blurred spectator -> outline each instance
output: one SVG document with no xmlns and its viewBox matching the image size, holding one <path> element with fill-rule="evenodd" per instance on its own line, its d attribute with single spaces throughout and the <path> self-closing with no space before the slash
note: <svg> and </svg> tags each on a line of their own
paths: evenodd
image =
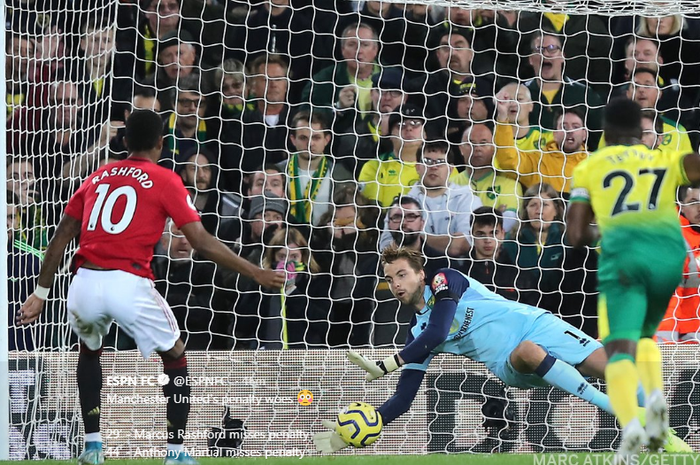
<svg viewBox="0 0 700 465">
<path fill-rule="evenodd" d="M 337 117 L 348 118 L 353 121 L 356 112 L 363 116 L 371 110 L 371 99 L 372 77 L 380 72 L 380 66 L 376 63 L 379 45 L 376 29 L 364 22 L 349 24 L 343 28 L 340 38 L 342 60 L 333 65 L 329 66 L 315 74 L 305 88 L 302 95 L 301 101 L 310 103 L 314 108 L 325 112 L 329 115 L 335 113 Z"/>
<path fill-rule="evenodd" d="M 11 212 L 14 216 L 13 228 L 7 230 L 11 233 L 9 242 L 19 241 L 36 249 L 43 250 L 47 247 L 49 240 L 49 229 L 46 224 L 46 218 L 42 211 L 42 206 L 38 202 L 38 198 L 36 190 L 36 179 L 32 164 L 27 158 L 11 157 L 6 157 L 7 189 L 12 195 L 8 197 L 8 201 L 14 199 L 11 209 L 8 205 L 8 218 Z"/>
<path fill-rule="evenodd" d="M 426 244 L 439 252 L 454 257 L 460 257 L 468 252 L 471 245 L 470 226 L 472 211 L 482 205 L 480 199 L 476 197 L 469 186 L 460 187 L 448 181 L 453 168 L 448 159 L 449 145 L 443 141 L 426 142 L 418 151 L 416 168 L 421 179 L 407 194 L 418 201 L 426 213 L 424 231 Z M 391 244 L 392 239 L 389 224 L 391 220 L 388 216 L 385 221 L 385 228 L 379 245 L 382 250 Z"/>
<path fill-rule="evenodd" d="M 226 121 L 231 120 L 236 120 L 240 121 L 243 112 L 246 107 L 251 105 L 247 104 L 246 99 L 248 91 L 247 82 L 247 72 L 243 63 L 235 59 L 228 59 L 223 62 L 221 67 L 216 69 L 214 76 L 214 85 L 218 99 L 214 99 L 208 113 L 220 117 Z"/>
<path fill-rule="evenodd" d="M 37 250 L 28 249 L 22 245 L 15 243 L 12 238 L 22 233 L 24 229 L 20 222 L 21 214 L 20 198 L 8 189 L 7 194 L 7 228 L 9 239 L 7 244 L 8 306 L 8 347 L 10 351 L 17 350 L 33 351 L 37 345 L 35 339 L 36 325 L 26 326 L 20 326 L 15 322 L 15 318 L 22 305 L 30 294 L 30 290 L 34 289 L 39 272 L 41 258 Z"/>
<path fill-rule="evenodd" d="M 296 114 L 292 121 L 292 133 L 290 137 L 297 151 L 289 156 L 289 160 L 283 162 L 278 166 L 287 174 L 287 193 L 290 200 L 291 214 L 297 223 L 319 225 L 320 218 L 332 207 L 333 192 L 343 183 L 353 179 L 352 174 L 340 164 L 336 164 L 331 156 L 326 155 L 325 150 L 331 139 L 328 123 L 321 113 L 315 113 L 311 117 L 305 110 Z"/>
<path fill-rule="evenodd" d="M 242 63 L 234 59 L 227 59 L 222 66 L 216 69 L 213 74 L 213 81 L 214 95 L 209 97 L 206 113 L 207 119 L 221 120 L 221 128 L 220 141 L 224 155 L 220 158 L 221 177 L 220 187 L 238 194 L 242 194 L 244 175 L 241 171 L 241 165 L 243 154 L 244 135 L 243 124 L 243 113 L 255 111 L 254 105 L 246 101 L 248 90 L 246 70 Z"/>
<path fill-rule="evenodd" d="M 595 272 L 597 266 L 596 253 L 592 250 L 577 251 L 565 244 L 564 229 L 564 203 L 558 192 L 549 184 L 536 184 L 527 189 L 524 195 L 520 215 L 519 227 L 513 230 L 503 247 L 510 257 L 514 258 L 516 266 L 534 283 L 539 294 L 537 306 L 555 313 L 574 326 L 594 337 L 597 333 L 596 321 Z"/>
<path fill-rule="evenodd" d="M 266 165 L 257 168 L 252 172 L 249 178 L 248 197 L 261 196 L 261 195 L 268 196 L 271 194 L 281 198 L 286 198 L 286 179 L 283 171 L 277 165 Z"/>
<path fill-rule="evenodd" d="M 100 125 L 109 120 L 112 111 L 111 102 L 123 102 L 128 101 L 131 95 L 131 80 L 112 79 L 115 33 L 112 19 L 107 16 L 96 15 L 90 17 L 82 24 L 79 45 L 79 57 L 76 63 L 76 69 L 70 71 L 76 73 L 79 84 L 84 106 L 82 110 L 83 118 L 83 124 L 99 131 Z"/>
<path fill-rule="evenodd" d="M 436 136 L 445 137 L 447 111 L 450 106 L 450 95 L 459 95 L 458 86 L 462 83 L 474 78 L 472 63 L 474 53 L 471 47 L 472 35 L 468 29 L 453 27 L 438 27 L 432 34 L 430 40 L 434 45 L 435 49 L 434 56 L 439 66 L 438 69 L 407 83 L 406 90 L 413 94 L 409 100 L 425 110 L 425 115 L 430 122 L 428 133 L 431 137 Z"/>
<path fill-rule="evenodd" d="M 583 123 L 590 131 L 588 146 L 589 150 L 595 150 L 598 146 L 602 128 L 602 113 L 603 103 L 600 97 L 594 90 L 579 82 L 573 80 L 564 74 L 565 56 L 562 46 L 562 35 L 543 30 L 535 35 L 530 43 L 532 47 L 529 62 L 535 73 L 535 78 L 525 83 L 531 93 L 534 103 L 534 108 L 530 116 L 530 124 L 550 130 L 556 129 L 555 110 L 563 106 L 567 111 L 574 107 L 585 107 L 585 112 L 582 119 Z"/>
<path fill-rule="evenodd" d="M 472 48 L 475 52 L 474 61 L 474 72 L 479 75 L 488 74 L 495 72 L 498 76 L 516 76 L 517 60 L 514 52 L 520 36 L 513 31 L 496 24 L 495 10 L 471 9 L 455 6 L 449 6 L 446 10 L 446 22 L 441 27 L 445 28 L 449 24 L 473 31 Z"/>
<path fill-rule="evenodd" d="M 158 98 L 167 110 L 177 109 L 175 102 L 176 98 L 176 87 L 181 85 L 181 81 L 186 77 L 195 76 L 199 78 L 201 71 L 199 64 L 199 59 L 197 45 L 192 37 L 185 31 L 179 32 L 175 31 L 166 34 L 157 42 L 157 61 L 158 65 L 155 76 L 155 84 L 159 94 Z"/>
<path fill-rule="evenodd" d="M 663 94 L 663 90 L 659 87 L 658 80 L 658 73 L 648 68 L 638 68 L 634 71 L 633 76 L 627 91 L 627 97 L 639 103 L 643 109 L 650 109 L 655 110 Z M 661 150 L 692 152 L 693 150 L 686 128 L 682 125 L 663 116 L 661 116 L 664 123 L 663 128 L 664 139 L 660 147 Z"/>
<path fill-rule="evenodd" d="M 385 153 L 392 150 L 391 141 L 386 137 L 381 137 L 389 134 L 389 120 L 392 113 L 397 108 L 406 103 L 407 95 L 403 90 L 404 77 L 401 68 L 383 68 L 381 73 L 372 75 L 372 85 L 371 96 L 372 110 L 363 116 L 359 113 L 355 113 L 354 118 L 342 116 L 337 118 L 333 127 L 334 135 L 332 152 L 337 161 L 354 173 L 359 174 L 362 167 L 367 160 L 375 159 L 378 153 Z"/>
<path fill-rule="evenodd" d="M 528 290 L 536 288 L 536 284 L 530 280 L 531 276 L 526 273 L 522 273 L 508 254 L 502 247 L 505 237 L 505 232 L 503 226 L 503 218 L 499 212 L 491 207 L 484 206 L 474 210 L 472 218 L 471 234 L 473 238 L 473 246 L 469 253 L 469 260 L 460 268 L 464 273 L 482 283 L 490 290 L 499 294 L 508 299 L 530 304 L 536 304 L 537 298 L 536 292 L 528 292 Z"/>
<path fill-rule="evenodd" d="M 215 183 L 218 173 L 218 168 L 211 155 L 204 148 L 200 148 L 184 160 L 183 164 L 178 166 L 178 171 L 193 200 L 194 205 L 200 213 L 204 228 L 211 234 L 223 241 L 230 247 L 236 247 L 240 246 L 242 228 L 241 220 L 242 202 L 241 196 L 216 189 Z"/>
<path fill-rule="evenodd" d="M 199 18 L 190 20 L 182 18 L 180 0 L 142 0 L 138 11 L 132 10 L 135 14 L 133 20 L 136 26 L 123 29 L 119 29 L 117 37 L 117 73 L 141 82 L 156 72 L 158 41 L 162 40 L 169 34 L 184 32 L 191 38 L 199 38 L 201 25 Z"/>
<path fill-rule="evenodd" d="M 318 71 L 318 64 L 332 57 L 332 45 L 326 36 L 314 33 L 312 26 L 314 12 L 312 8 L 294 8 L 288 0 L 262 1 L 250 9 L 244 22 L 232 25 L 227 31 L 225 56 L 248 64 L 260 56 L 268 54 L 279 54 L 289 58 L 290 95 L 290 103 L 295 104 L 307 80 L 312 74 L 312 68 Z"/>
<path fill-rule="evenodd" d="M 685 263 L 682 281 L 670 301 L 665 316 L 657 331 L 657 337 L 663 342 L 700 341 L 700 271 L 698 263 L 700 259 L 700 188 L 680 187 L 678 193 L 678 200 L 680 204 L 680 219 L 683 235 L 689 248 Z"/>
<path fill-rule="evenodd" d="M 591 13 L 583 14 L 569 14 L 556 12 L 555 0 L 546 0 L 542 3 L 550 4 L 549 10 L 542 13 L 522 11 L 509 21 L 510 29 L 516 29 L 521 37 L 526 38 L 533 34 L 539 34 L 541 30 L 551 31 L 563 37 L 563 52 L 567 58 L 566 62 L 567 76 L 576 81 L 583 81 L 604 93 L 608 91 L 611 68 L 610 52 L 612 48 L 612 40 L 609 27 L 610 17 Z M 532 52 L 527 40 L 523 40 L 519 43 L 518 54 L 522 59 L 528 57 Z M 527 65 L 520 69 L 520 79 L 526 79 L 531 76 L 532 70 Z"/>
<path fill-rule="evenodd" d="M 248 213 L 246 226 L 244 230 L 243 243 L 240 256 L 257 266 L 261 266 L 264 247 L 271 239 L 277 231 L 286 229 L 289 206 L 286 200 L 267 191 L 264 196 L 259 194 L 252 199 Z M 233 332 L 236 342 L 236 348 L 243 349 L 255 349 L 260 344 L 258 340 L 261 322 L 260 315 L 261 303 L 264 299 L 260 292 L 260 286 L 252 279 L 241 276 L 236 282 L 226 283 L 231 287 L 236 289 L 240 295 L 234 309 L 235 317 Z"/>
<path fill-rule="evenodd" d="M 385 66 L 403 66 L 406 55 L 406 49 L 405 42 L 410 38 L 406 35 L 407 25 L 402 8 L 398 5 L 392 2 L 368 0 L 363 3 L 362 8 L 357 15 L 351 15 L 345 18 L 341 24 L 356 23 L 360 21 L 370 26 L 376 31 L 379 48 L 378 53 L 378 62 Z"/>
<path fill-rule="evenodd" d="M 193 74 L 179 80 L 176 95 L 176 111 L 168 115 L 164 120 L 164 146 L 159 164 L 170 169 L 174 169 L 179 165 L 185 162 L 185 158 L 199 147 L 205 147 L 217 160 L 220 154 L 220 148 L 218 141 L 220 134 L 220 120 L 215 118 L 205 118 L 207 106 L 207 98 L 201 91 L 199 75 Z M 218 184 L 218 179 L 213 180 Z"/>
<path fill-rule="evenodd" d="M 407 193 L 411 186 L 419 180 L 419 175 L 416 169 L 417 153 L 423 143 L 425 136 L 425 120 L 419 108 L 409 103 L 403 105 L 389 117 L 389 137 L 393 146 L 392 152 L 380 154 L 377 160 L 371 160 L 365 163 L 358 177 L 362 190 L 363 195 L 369 199 L 375 200 L 383 207 L 389 206 L 393 198 L 401 194 Z"/>
<path fill-rule="evenodd" d="M 494 114 L 493 91 L 493 86 L 491 82 L 482 78 L 466 78 L 465 80 L 451 88 L 452 92 L 452 98 L 450 102 L 451 108 L 448 109 L 449 118 L 448 137 L 452 142 L 458 143 L 465 129 L 473 123 L 489 121 L 493 120 Z"/>
<path fill-rule="evenodd" d="M 319 274 L 320 269 L 303 235 L 295 228 L 279 229 L 271 239 L 264 252 L 262 264 L 264 268 L 281 270 L 287 272 L 287 283 L 280 293 L 265 298 L 259 307 L 262 324 L 260 340 L 261 348 L 270 349 L 308 349 L 328 347 L 329 318 L 331 303 L 328 293 L 331 286 L 331 280 L 329 274 Z"/>
<path fill-rule="evenodd" d="M 516 146 L 519 150 L 526 151 L 542 150 L 547 143 L 553 140 L 553 132 L 543 129 L 537 125 L 534 126 L 530 124 L 530 115 L 533 111 L 534 107 L 530 91 L 525 85 L 513 82 L 505 85 L 500 89 L 499 94 L 508 94 L 511 100 L 508 102 L 507 121 L 508 123 L 515 126 L 515 131 Z"/>
<path fill-rule="evenodd" d="M 362 278 L 360 268 L 365 268 L 364 263 L 368 261 L 378 262 L 377 250 L 378 234 L 377 222 L 380 211 L 358 192 L 355 186 L 347 185 L 336 190 L 333 200 L 333 207 L 322 216 L 320 223 L 323 227 L 313 233 L 311 247 L 322 269 L 330 271 L 332 276 L 331 293 L 332 306 L 330 318 L 329 344 L 333 347 L 348 346 L 356 347 L 369 344 L 371 328 L 371 306 L 358 303 L 353 298 L 353 293 L 357 288 Z"/>
<path fill-rule="evenodd" d="M 463 172 L 452 179 L 455 185 L 470 186 L 483 205 L 495 208 L 503 215 L 503 221 L 506 232 L 510 231 L 517 221 L 517 210 L 523 193 L 521 184 L 515 180 L 505 176 L 495 170 L 493 166 L 494 155 L 499 148 L 493 143 L 493 130 L 489 124 L 478 123 L 466 128 L 463 134 L 460 149 L 466 168 Z"/>
<path fill-rule="evenodd" d="M 287 102 L 287 97 L 289 81 L 287 62 L 279 55 L 262 55 L 253 61 L 250 67 L 252 85 L 254 110 L 244 113 L 243 118 L 244 130 L 244 154 L 241 166 L 244 173 L 250 173 L 258 166 L 262 164 L 275 164 L 287 159 L 289 153 L 294 151 L 289 138 L 289 128 L 291 120 L 291 108 Z"/>
<path fill-rule="evenodd" d="M 372 326 L 371 343 L 373 347 L 400 346 L 404 344 L 410 321 L 415 313 L 415 309 L 401 304 L 393 297 L 383 275 L 383 267 L 377 254 L 362 258 L 358 268 L 358 283 L 353 292 L 353 299 L 356 307 L 367 309 L 372 315 Z M 388 224 L 394 243 L 417 250 L 421 250 L 426 258 L 426 279 L 430 279 L 439 269 L 450 266 L 450 262 L 443 252 L 439 252 L 425 243 L 424 229 L 426 216 L 418 200 L 402 195 L 394 200 L 387 212 Z"/>
<path fill-rule="evenodd" d="M 698 77 L 699 65 L 698 53 L 700 53 L 700 48 L 697 41 L 699 37 L 697 32 L 698 22 L 697 18 L 687 20 L 679 14 L 662 17 L 638 17 L 635 33 L 640 36 L 657 39 L 660 45 L 659 52 L 664 58 L 664 62 L 661 67 L 662 75 L 668 78 L 677 80 L 685 91 L 693 95 L 692 100 L 697 99 L 698 94 L 696 86 L 700 81 Z"/>
<path fill-rule="evenodd" d="M 194 250 L 182 232 L 170 221 L 162 238 L 162 245 L 167 252 L 167 256 L 156 256 L 152 264 L 156 288 L 169 304 L 182 332 L 182 339 L 190 350 L 226 350 L 231 348 L 232 342 L 230 330 L 232 325 L 232 315 L 230 309 L 230 296 L 225 295 L 222 283 L 225 275 L 232 273 L 223 270 L 212 262 L 199 260 L 193 257 Z"/>
<path fill-rule="evenodd" d="M 529 151 L 520 151 L 516 148 L 513 125 L 507 124 L 510 96 L 507 92 L 501 92 L 498 97 L 498 120 L 494 134 L 494 142 L 497 148 L 495 155 L 497 168 L 505 175 L 513 177 L 523 184 L 525 188 L 544 182 L 550 185 L 558 192 L 568 195 L 571 187 L 571 179 L 574 169 L 580 162 L 588 157 L 588 153 L 585 149 L 588 132 L 584 124 L 583 113 L 576 108 L 570 108 L 564 113 L 558 113 L 555 118 L 556 130 L 554 134 L 554 140 L 547 143 L 543 150 Z"/>
<path fill-rule="evenodd" d="M 6 55 L 5 67 L 6 83 L 6 98 L 7 102 L 6 109 L 8 118 L 22 107 L 37 105 L 41 106 L 41 102 L 34 101 L 37 97 L 32 70 L 36 63 L 35 42 L 27 36 L 8 32 L 5 37 Z"/>
</svg>

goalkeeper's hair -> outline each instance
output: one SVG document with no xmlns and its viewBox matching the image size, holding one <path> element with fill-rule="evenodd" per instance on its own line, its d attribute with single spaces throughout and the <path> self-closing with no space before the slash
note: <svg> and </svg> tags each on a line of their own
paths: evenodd
<svg viewBox="0 0 700 465">
<path fill-rule="evenodd" d="M 382 252 L 381 261 L 382 266 L 393 263 L 400 259 L 405 259 L 409 264 L 409 265 L 414 271 L 419 272 L 424 269 L 425 259 L 424 255 L 419 251 L 396 245 L 393 243 Z"/>
<path fill-rule="evenodd" d="M 614 145 L 623 139 L 630 138 L 641 139 L 642 135 L 642 129 L 641 125 L 642 111 L 641 106 L 636 102 L 625 97 L 619 97 L 613 99 L 606 105 L 604 119 L 605 117 L 604 130 L 606 140 L 610 145 Z"/>
<path fill-rule="evenodd" d="M 140 152 L 152 150 L 157 147 L 163 134 L 163 126 L 161 118 L 157 113 L 151 110 L 134 110 L 126 121 L 125 140 L 129 152 Z"/>
</svg>

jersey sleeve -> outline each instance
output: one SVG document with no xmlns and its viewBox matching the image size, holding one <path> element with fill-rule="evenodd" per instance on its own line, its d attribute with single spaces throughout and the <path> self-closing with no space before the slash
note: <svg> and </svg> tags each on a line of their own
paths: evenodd
<svg viewBox="0 0 700 465">
<path fill-rule="evenodd" d="M 178 229 L 184 225 L 192 222 L 201 221 L 199 214 L 191 199 L 189 193 L 182 183 L 181 179 L 174 175 L 171 179 L 170 188 L 162 192 L 161 197 L 163 203 L 166 211 L 173 220 Z"/>
<path fill-rule="evenodd" d="M 384 425 L 388 424 L 410 409 L 412 403 L 424 378 L 425 372 L 417 370 L 404 368 L 401 373 L 394 395 L 381 406 L 377 409 L 382 417 L 382 421 Z"/>
<path fill-rule="evenodd" d="M 464 275 L 450 268 L 440 268 L 433 277 L 430 286 L 431 291 L 437 302 L 447 299 L 452 300 L 457 303 L 469 287 L 469 281 Z"/>
<path fill-rule="evenodd" d="M 570 195 L 570 203 L 576 202 L 589 203 L 591 198 L 590 189 L 588 182 L 587 171 L 586 169 L 587 163 L 585 162 L 580 164 L 574 169 L 572 183 L 572 187 Z"/>
</svg>

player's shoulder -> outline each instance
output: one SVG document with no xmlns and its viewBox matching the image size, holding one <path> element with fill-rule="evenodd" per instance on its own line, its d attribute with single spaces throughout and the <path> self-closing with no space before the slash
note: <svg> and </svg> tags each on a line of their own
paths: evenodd
<svg viewBox="0 0 700 465">
<path fill-rule="evenodd" d="M 461 296 L 470 286 L 470 279 L 462 273 L 452 268 L 441 268 L 434 274 L 430 284 L 430 290 L 437 298 L 443 293 L 448 294 L 457 301 Z"/>
</svg>

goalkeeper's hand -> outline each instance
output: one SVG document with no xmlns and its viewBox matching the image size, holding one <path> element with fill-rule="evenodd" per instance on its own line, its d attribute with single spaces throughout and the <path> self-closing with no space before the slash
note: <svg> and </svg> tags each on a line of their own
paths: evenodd
<svg viewBox="0 0 700 465">
<path fill-rule="evenodd" d="M 335 431 L 336 423 L 329 420 L 322 420 L 323 426 L 331 430 L 314 434 L 313 440 L 316 450 L 321 453 L 326 454 L 334 453 L 349 446 L 341 436 Z"/>
<path fill-rule="evenodd" d="M 372 361 L 367 359 L 359 353 L 349 350 L 346 357 L 354 364 L 358 366 L 367 372 L 366 381 L 370 382 L 396 370 L 401 366 L 401 360 L 398 354 L 389 357 L 381 361 Z"/>
</svg>

